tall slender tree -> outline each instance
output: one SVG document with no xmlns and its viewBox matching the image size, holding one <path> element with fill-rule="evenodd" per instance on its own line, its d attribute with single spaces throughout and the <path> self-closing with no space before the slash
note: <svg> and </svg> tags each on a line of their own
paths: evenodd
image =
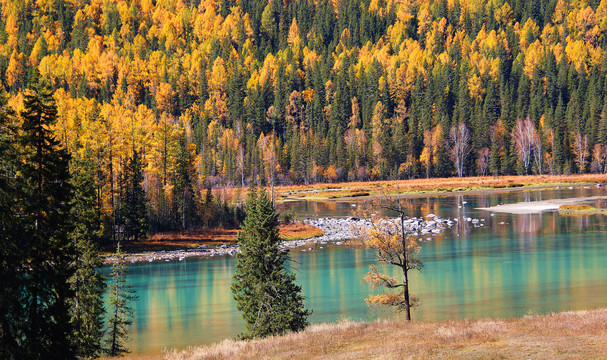
<svg viewBox="0 0 607 360">
<path fill-rule="evenodd" d="M 0 358 L 10 360 L 23 358 L 24 350 L 22 346 L 23 332 L 25 321 L 25 308 L 20 304 L 24 298 L 23 287 L 26 280 L 21 263 L 25 258 L 24 250 L 21 246 L 22 214 L 17 200 L 23 197 L 22 190 L 16 175 L 18 168 L 18 147 L 13 146 L 16 144 L 17 128 L 13 123 L 13 115 L 6 107 L 6 98 L 3 93 L 0 97 L 0 155 L 0 208 L 0 275 L 0 328 Z"/>
<path fill-rule="evenodd" d="M 75 248 L 68 237 L 69 229 L 69 205 L 72 195 L 69 177 L 68 165 L 70 157 L 51 133 L 50 127 L 57 119 L 57 109 L 50 90 L 44 86 L 36 86 L 25 95 L 24 110 L 20 113 L 23 120 L 22 133 L 20 137 L 21 153 L 20 171 L 24 197 L 19 201 L 22 208 L 21 218 L 23 226 L 19 247 L 23 253 L 19 271 L 28 280 L 23 283 L 21 305 L 25 312 L 25 324 L 17 340 L 25 351 L 22 358 L 34 359 L 73 358 L 75 353 L 73 344 L 69 341 L 71 326 L 67 300 L 73 296 L 68 280 L 74 272 L 73 259 Z"/>
<path fill-rule="evenodd" d="M 124 255 L 118 243 L 115 255 L 115 261 L 112 265 L 112 270 L 109 276 L 110 280 L 109 286 L 108 313 L 109 317 L 107 323 L 106 351 L 109 356 L 119 356 L 129 352 L 124 343 L 128 340 L 128 332 L 133 320 L 133 310 L 131 306 L 131 302 L 137 299 L 133 286 L 126 283 L 125 277 L 128 271 L 128 265 L 124 260 Z"/>
<path fill-rule="evenodd" d="M 147 234 L 149 225 L 146 203 L 146 196 L 143 187 L 143 163 L 137 150 L 133 150 L 132 156 L 129 160 L 125 170 L 123 196 L 120 210 L 120 221 L 123 227 L 124 235 L 126 239 L 137 241 L 142 238 Z"/>
<path fill-rule="evenodd" d="M 74 190 L 74 197 L 70 204 L 70 217 L 74 227 L 69 235 L 77 251 L 74 260 L 75 272 L 70 279 L 70 284 L 75 296 L 69 300 L 72 329 L 70 337 L 80 358 L 95 358 L 100 355 L 102 348 L 102 340 L 104 333 L 104 324 L 103 317 L 105 312 L 102 297 L 105 286 L 105 278 L 102 274 L 100 269 L 103 264 L 100 258 L 97 245 L 102 235 L 101 221 L 100 217 L 101 209 L 98 208 L 98 204 L 94 169 L 91 162 L 84 162 L 72 165 L 72 186 Z"/>
</svg>

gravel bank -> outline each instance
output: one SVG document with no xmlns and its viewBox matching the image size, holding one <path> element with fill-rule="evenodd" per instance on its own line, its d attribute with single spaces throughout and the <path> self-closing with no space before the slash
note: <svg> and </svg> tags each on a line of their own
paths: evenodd
<svg viewBox="0 0 607 360">
<path fill-rule="evenodd" d="M 324 232 L 322 236 L 306 239 L 286 241 L 281 244 L 281 249 L 291 249 L 318 244 L 323 244 L 331 243 L 335 245 L 343 245 L 346 241 L 359 236 L 357 229 L 370 224 L 369 220 L 350 217 L 345 218 L 306 218 L 302 222 L 316 226 Z M 129 254 L 124 257 L 124 261 L 133 263 L 138 262 L 169 261 L 176 260 L 181 261 L 188 257 L 210 258 L 217 256 L 232 256 L 239 251 L 237 243 L 213 248 L 209 248 L 204 245 L 196 249 L 150 252 Z M 425 219 L 419 218 L 410 218 L 405 221 L 406 231 L 413 235 L 420 236 L 435 235 L 440 233 L 454 224 L 453 220 L 441 218 L 430 213 Z M 115 256 L 109 256 L 105 258 L 105 263 L 112 263 L 118 260 Z"/>
</svg>

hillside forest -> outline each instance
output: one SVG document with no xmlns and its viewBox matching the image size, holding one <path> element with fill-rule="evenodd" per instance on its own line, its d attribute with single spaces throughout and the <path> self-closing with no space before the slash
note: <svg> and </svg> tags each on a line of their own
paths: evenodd
<svg viewBox="0 0 607 360">
<path fill-rule="evenodd" d="M 230 209 L 215 189 L 257 185 L 483 175 L 604 172 L 607 168 L 607 1 L 524 0 L 339 0 L 327 1 L 291 0 L 2 0 L 0 11 L 0 76 L 14 128 L 22 127 L 25 93 L 38 82 L 50 85 L 57 110 L 57 120 L 48 128 L 71 156 L 70 171 L 88 171 L 94 179 L 98 209 L 108 224 L 124 219 L 123 226 L 136 229 L 127 237 L 137 238 L 144 226 L 156 231 L 210 225 L 215 218 L 239 220 L 238 210 Z"/>
</svg>

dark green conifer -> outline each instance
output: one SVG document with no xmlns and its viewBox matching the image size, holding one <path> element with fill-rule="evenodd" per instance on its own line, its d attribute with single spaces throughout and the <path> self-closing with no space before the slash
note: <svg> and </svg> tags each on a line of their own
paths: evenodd
<svg viewBox="0 0 607 360">
<path fill-rule="evenodd" d="M 244 338 L 254 338 L 281 334 L 291 331 L 301 331 L 308 325 L 307 318 L 311 312 L 304 308 L 304 298 L 301 294 L 301 287 L 295 284 L 295 275 L 286 270 L 285 263 L 288 259 L 288 255 L 279 249 L 280 239 L 277 227 L 277 221 L 278 215 L 264 189 L 258 192 L 252 187 L 249 193 L 243 230 L 239 235 L 238 243 L 241 251 L 237 256 L 237 263 L 232 285 L 232 292 L 237 304 L 237 309 L 242 312 L 246 327 L 246 331 L 240 336 Z"/>
<path fill-rule="evenodd" d="M 19 216 L 23 226 L 19 239 L 19 248 L 22 255 L 19 272 L 27 280 L 23 284 L 20 304 L 24 312 L 25 322 L 16 340 L 23 351 L 21 359 L 69 359 L 75 356 L 74 348 L 69 339 L 71 326 L 67 300 L 74 295 L 68 281 L 74 270 L 72 261 L 75 251 L 73 244 L 68 238 L 69 228 L 69 205 L 72 195 L 68 170 L 69 156 L 52 134 L 50 127 L 57 119 L 57 110 L 51 92 L 46 88 L 37 86 L 25 95 L 22 132 L 20 137 L 21 149 L 20 179 L 23 190 L 23 197 L 19 200 L 21 212 Z"/>
<path fill-rule="evenodd" d="M 126 283 L 125 277 L 128 271 L 128 265 L 124 260 L 124 255 L 118 243 L 115 255 L 115 261 L 112 265 L 112 270 L 109 277 L 110 279 L 109 288 L 110 292 L 108 302 L 108 313 L 106 347 L 107 354 L 110 356 L 119 356 L 129 352 L 124 343 L 128 340 L 128 332 L 133 320 L 133 311 L 131 306 L 131 302 L 137 299 L 133 286 Z"/>
<path fill-rule="evenodd" d="M 75 272 L 69 280 L 74 296 L 69 300 L 72 329 L 70 338 L 80 358 L 95 358 L 100 355 L 102 348 L 101 344 L 104 333 L 103 316 L 105 312 L 102 298 L 102 294 L 105 289 L 105 279 L 100 270 L 103 264 L 99 256 L 98 243 L 102 235 L 102 231 L 99 205 L 94 177 L 94 170 L 90 162 L 84 162 L 73 165 L 72 185 L 74 189 L 74 197 L 71 202 L 70 215 L 73 226 L 70 236 L 76 250 L 74 261 Z"/>
<path fill-rule="evenodd" d="M 149 223 L 146 207 L 146 196 L 143 187 L 143 164 L 137 150 L 134 150 L 132 156 L 129 160 L 125 170 L 124 179 L 124 188 L 122 201 L 120 211 L 120 222 L 123 227 L 124 235 L 126 239 L 137 241 L 142 238 L 148 233 Z"/>
</svg>

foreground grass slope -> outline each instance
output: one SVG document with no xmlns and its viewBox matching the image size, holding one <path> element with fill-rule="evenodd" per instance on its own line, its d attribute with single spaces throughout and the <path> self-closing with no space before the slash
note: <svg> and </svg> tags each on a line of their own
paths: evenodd
<svg viewBox="0 0 607 360">
<path fill-rule="evenodd" d="M 346 321 L 338 323 L 312 325 L 304 332 L 252 341 L 239 341 L 227 340 L 214 345 L 173 352 L 163 355 L 142 357 L 133 359 L 199 360 L 206 359 L 535 359 L 607 359 L 607 308 L 589 311 L 566 312 L 542 316 L 526 316 L 522 318 L 503 319 L 457 320 L 438 322 L 382 322 L 362 323 Z"/>
</svg>

